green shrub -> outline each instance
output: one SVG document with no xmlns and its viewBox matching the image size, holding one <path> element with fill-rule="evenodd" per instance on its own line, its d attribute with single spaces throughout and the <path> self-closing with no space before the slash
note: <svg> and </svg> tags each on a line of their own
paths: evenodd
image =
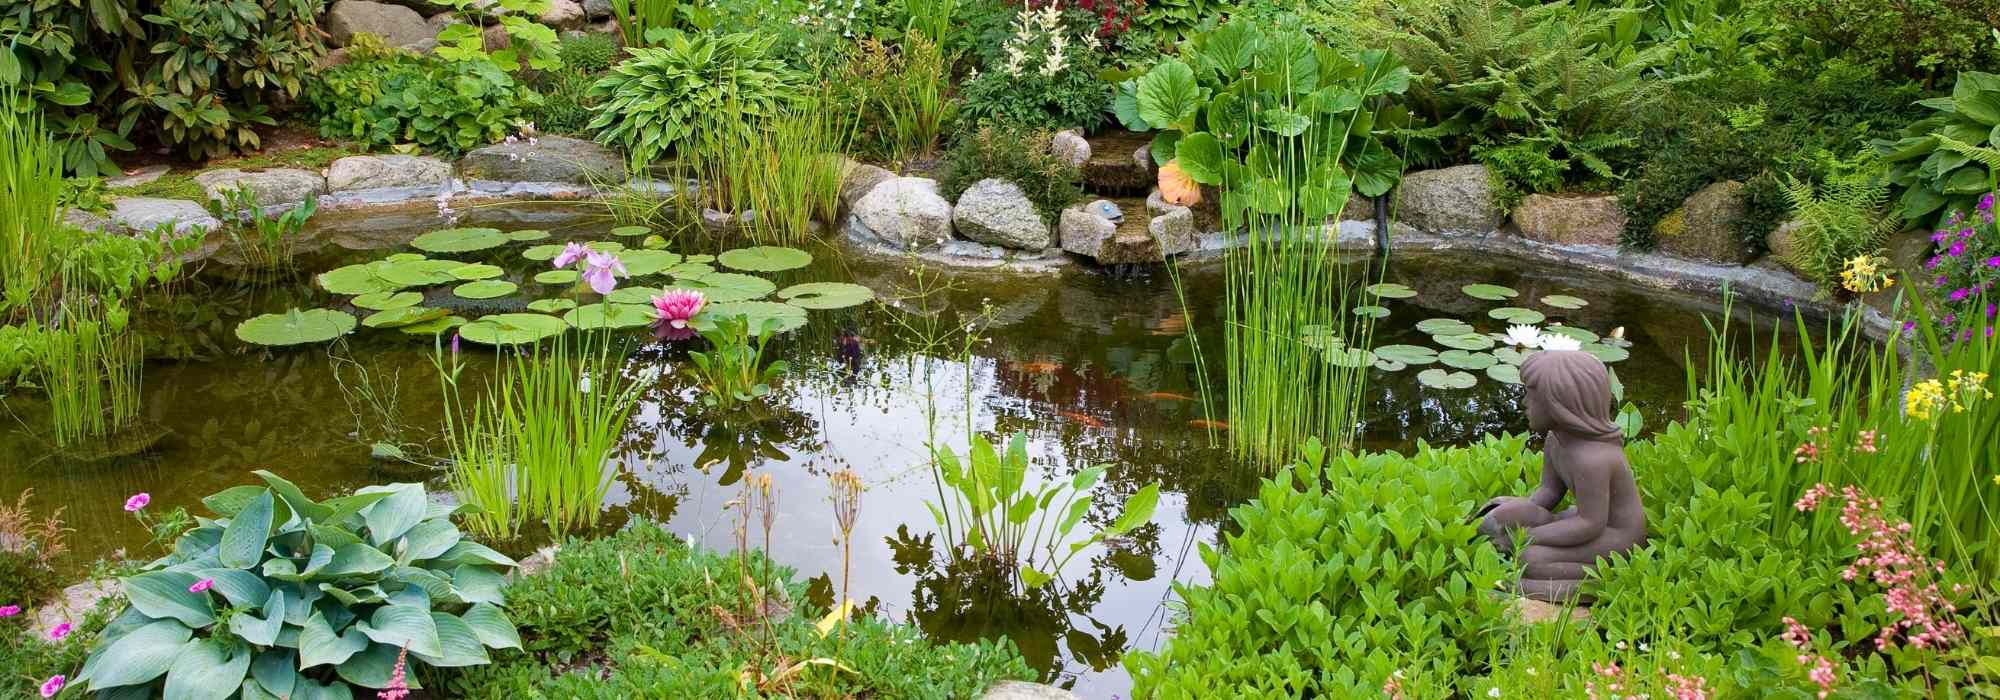
<svg viewBox="0 0 2000 700">
<path fill-rule="evenodd" d="M 852 131 L 851 155 L 879 162 L 896 162 L 933 152 L 942 133 L 958 112 L 959 102 L 948 96 L 952 58 L 927 39 L 916 35 L 896 47 L 872 40 L 862 41 L 828 85 L 828 109 L 835 110 L 842 126 Z"/>
<path fill-rule="evenodd" d="M 0 666 L 7 671 L 0 675 L 0 696 L 19 698 L 39 698 L 41 686 L 54 676 L 67 675 L 83 664 L 97 636 L 116 612 L 119 604 L 117 598 L 107 598 L 85 613 L 84 618 L 72 620 L 73 630 L 61 640 L 53 642 L 34 630 L 35 617 L 29 613 L 0 619 Z M 68 696 L 81 696 L 76 691 Z"/>
<path fill-rule="evenodd" d="M 1843 288 L 1842 273 L 1850 260 L 1878 256 L 1888 238 L 1896 229 L 1894 218 L 1885 211 L 1888 200 L 1888 186 L 1881 163 L 1865 153 L 1855 159 L 1833 162 L 1823 185 L 1819 186 L 1787 176 L 1782 190 L 1799 225 L 1795 229 L 1788 263 L 1820 288 L 1826 297 Z"/>
<path fill-rule="evenodd" d="M 621 148 L 638 164 L 677 153 L 682 146 L 715 138 L 724 143 L 743 140 L 758 121 L 776 115 L 782 107 L 798 98 L 799 80 L 781 61 L 771 57 L 772 39 L 748 33 L 690 34 L 669 29 L 653 47 L 627 50 L 632 54 L 592 87 L 590 96 L 600 102 L 592 108 L 595 117 L 589 125 L 601 142 Z"/>
<path fill-rule="evenodd" d="M 564 69 L 584 74 L 594 74 L 609 69 L 624 53 L 613 36 L 598 33 L 574 33 L 562 36 L 558 53 Z"/>
<path fill-rule="evenodd" d="M 638 523 L 608 538 L 565 543 L 547 571 L 519 582 L 509 591 L 523 634 L 525 653 L 505 653 L 494 665 L 452 672 L 440 682 L 456 698 L 553 697 L 603 699 L 642 697 L 706 698 L 739 697 L 746 677 L 759 683 L 758 696 L 816 697 L 973 698 L 995 681 L 1035 677 L 1008 643 L 942 644 L 931 642 L 910 627 L 857 616 L 840 631 L 819 632 L 812 622 L 826 611 L 804 604 L 804 587 L 760 555 L 722 555 L 693 549 L 657 525 Z M 742 611 L 746 600 L 759 607 L 768 596 L 801 606 L 763 619 L 723 611 Z M 822 659 L 832 663 L 811 663 L 790 675 L 784 671 L 798 661 Z"/>
<path fill-rule="evenodd" d="M 940 182 L 943 193 L 950 201 L 955 201 L 975 183 L 988 178 L 998 178 L 1018 185 L 1047 222 L 1053 225 L 1062 210 L 1082 197 L 1080 169 L 1051 151 L 1050 132 L 1003 126 L 985 126 L 961 135 L 944 157 Z"/>
<path fill-rule="evenodd" d="M 999 53 L 982 64 L 976 74 L 962 84 L 963 115 L 973 121 L 1052 129 L 1082 128 L 1092 132 L 1104 123 L 1111 96 L 1111 88 L 1096 76 L 1102 60 L 1095 34 L 1068 21 L 1058 6 L 1051 4 L 1038 11 L 1024 6 L 1017 15 L 1012 33 L 1001 40 Z"/>
<path fill-rule="evenodd" d="M 1933 85 L 1964 70 L 2000 70 L 2000 49 L 1996 49 L 1991 29 L 2000 25 L 2000 4 L 1981 0 L 1899 0 L 1893 3 L 1876 0 L 1783 0 L 1769 3 L 1778 19 L 1791 29 L 1806 56 L 1837 57 L 1878 68 L 1887 80 L 1916 79 Z"/>
<path fill-rule="evenodd" d="M 366 487 L 349 496 L 315 503 L 282 478 L 259 470 L 267 486 L 238 486 L 203 499 L 217 517 L 180 536 L 172 553 L 122 581 L 130 606 L 106 627 L 73 683 L 99 691 L 135 687 L 157 693 L 195 692 L 201 697 L 226 697 L 240 688 L 255 687 L 269 696 L 349 695 L 350 685 L 385 689 L 404 662 L 413 689 L 421 666 L 461 667 L 488 663 L 488 649 L 519 648 L 519 636 L 504 612 L 503 572 L 515 563 L 501 554 L 464 538 L 450 520 L 456 510 L 432 503 L 419 483 Z"/>
<path fill-rule="evenodd" d="M 524 110 L 540 103 L 540 97 L 491 62 L 479 60 L 452 61 L 396 50 L 362 54 L 353 62 L 330 69 L 306 94 L 323 137 L 356 140 L 376 147 L 413 143 L 427 150 L 456 154 L 497 141 L 518 130 Z"/>
<path fill-rule="evenodd" d="M 557 71 L 540 76 L 537 81 L 542 103 L 528 108 L 526 118 L 539 132 L 565 135 L 586 136 L 590 133 L 588 126 L 593 116 L 591 109 L 596 103 L 589 91 L 597 78 L 566 67 Z"/>
</svg>

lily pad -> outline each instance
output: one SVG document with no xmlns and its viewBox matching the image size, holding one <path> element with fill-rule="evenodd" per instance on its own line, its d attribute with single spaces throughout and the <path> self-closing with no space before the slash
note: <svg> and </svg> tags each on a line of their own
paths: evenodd
<svg viewBox="0 0 2000 700">
<path fill-rule="evenodd" d="M 462 326 L 469 322 L 465 317 L 453 315 L 419 323 L 404 326 L 398 329 L 404 333 L 412 335 L 433 335 Z"/>
<path fill-rule="evenodd" d="M 817 282 L 794 285 L 777 292 L 778 298 L 798 307 L 817 310 L 835 309 L 856 306 L 872 300 L 875 295 L 873 289 L 857 284 L 833 282 Z"/>
<path fill-rule="evenodd" d="M 649 304 L 652 298 L 661 294 L 663 290 L 653 287 L 634 286 L 615 289 L 604 297 L 605 301 L 616 304 Z"/>
<path fill-rule="evenodd" d="M 1581 309 L 1589 304 L 1586 300 L 1571 295 L 1549 295 L 1541 298 L 1542 303 L 1553 308 L 1569 310 Z"/>
<path fill-rule="evenodd" d="M 1489 317 L 1512 324 L 1527 325 L 1534 325 L 1542 322 L 1547 318 L 1544 314 L 1535 310 L 1518 307 L 1501 307 L 1488 311 Z"/>
<path fill-rule="evenodd" d="M 1388 372 L 1399 372 L 1407 369 L 1408 365 L 1402 362 L 1378 357 L 1373 365 L 1376 369 Z"/>
<path fill-rule="evenodd" d="M 1440 345 L 1447 348 L 1470 351 L 1481 351 L 1491 349 L 1495 344 L 1494 339 L 1486 335 L 1475 333 L 1434 336 L 1433 340 Z"/>
<path fill-rule="evenodd" d="M 401 252 L 388 255 L 383 260 L 390 263 L 407 262 L 426 259 L 428 257 L 420 253 L 408 252 Z"/>
<path fill-rule="evenodd" d="M 377 292 L 355 297 L 351 303 L 356 307 L 375 311 L 379 311 L 414 306 L 422 302 L 424 298 L 423 294 L 416 292 Z"/>
<path fill-rule="evenodd" d="M 1498 360 L 1491 354 L 1470 352 L 1463 350 L 1449 350 L 1439 354 L 1438 358 L 1440 362 L 1453 368 L 1471 370 L 1482 370 L 1498 364 Z"/>
<path fill-rule="evenodd" d="M 1573 338 L 1582 343 L 1593 343 L 1599 340 L 1599 336 L 1595 333 L 1584 328 L 1572 326 L 1551 326 L 1541 330 L 1545 334 L 1560 335 Z"/>
<path fill-rule="evenodd" d="M 716 256 L 704 254 L 687 255 L 685 262 L 697 264 L 710 264 L 716 261 Z"/>
<path fill-rule="evenodd" d="M 448 310 L 410 306 L 379 311 L 363 319 L 360 324 L 370 328 L 396 328 L 439 319 L 449 315 Z"/>
<path fill-rule="evenodd" d="M 1490 284 L 1472 284 L 1464 286 L 1461 290 L 1469 296 L 1479 299 L 1493 301 L 1498 301 L 1517 297 L 1519 293 L 1515 290 L 1507 287 Z"/>
<path fill-rule="evenodd" d="M 812 255 L 805 251 L 792 248 L 772 246 L 756 246 L 723 252 L 717 257 L 720 264 L 731 269 L 755 272 L 771 272 L 795 269 L 805 267 L 812 262 Z"/>
<path fill-rule="evenodd" d="M 1398 283 L 1379 283 L 1367 287 L 1366 291 L 1375 296 L 1388 299 L 1405 299 L 1417 296 L 1417 292 L 1406 285 Z"/>
<path fill-rule="evenodd" d="M 1436 362 L 1438 358 L 1437 352 L 1431 348 L 1420 346 L 1399 344 L 1379 347 L 1374 350 L 1375 354 L 1380 358 L 1408 365 L 1427 365 Z"/>
<path fill-rule="evenodd" d="M 377 263 L 362 263 L 342 267 L 320 274 L 317 279 L 321 287 L 331 293 L 345 295 L 362 295 L 394 291 L 401 288 L 399 285 L 381 278 L 377 273 Z"/>
<path fill-rule="evenodd" d="M 641 241 L 641 247 L 646 249 L 655 250 L 661 250 L 669 247 L 670 243 L 665 237 L 657 235 L 650 235 Z"/>
<path fill-rule="evenodd" d="M 578 306 L 564 315 L 563 320 L 571 326 L 583 330 L 610 328 L 633 328 L 651 325 L 657 318 L 656 312 L 650 305 L 628 304 L 608 304 L 598 303 Z"/>
<path fill-rule="evenodd" d="M 627 247 L 622 243 L 615 241 L 595 241 L 585 244 L 586 248 L 600 252 L 614 253 L 623 252 Z"/>
<path fill-rule="evenodd" d="M 468 281 L 486 280 L 502 276 L 505 270 L 492 264 L 475 263 L 458 266 L 450 270 L 449 274 L 457 280 Z"/>
<path fill-rule="evenodd" d="M 1356 315 L 1369 318 L 1378 319 L 1387 318 L 1390 314 L 1390 310 L 1385 307 L 1374 305 L 1355 306 L 1351 311 Z"/>
<path fill-rule="evenodd" d="M 1340 367 L 1353 368 L 1371 367 L 1379 358 L 1372 352 L 1358 348 L 1347 348 L 1328 352 L 1327 355 L 1328 361 Z"/>
<path fill-rule="evenodd" d="M 564 244 L 545 244 L 529 247 L 521 253 L 524 258 L 534 261 L 551 261 L 561 253 L 567 245 Z"/>
<path fill-rule="evenodd" d="M 1513 364 L 1501 363 L 1486 368 L 1485 372 L 1489 378 L 1507 384 L 1517 385 L 1521 384 L 1519 367 Z"/>
<path fill-rule="evenodd" d="M 460 285 L 453 290 L 455 295 L 462 298 L 478 300 L 502 297 L 514 293 L 519 287 L 513 282 L 502 280 L 484 280 Z"/>
<path fill-rule="evenodd" d="M 1623 361 L 1631 356 L 1629 351 L 1621 347 L 1600 343 L 1587 343 L 1580 350 L 1607 364 Z"/>
<path fill-rule="evenodd" d="M 1318 324 L 1302 326 L 1299 330 L 1299 342 L 1310 349 L 1331 351 L 1343 348 L 1345 343 L 1335 330 L 1327 326 Z"/>
<path fill-rule="evenodd" d="M 433 253 L 457 253 L 483 250 L 500 246 L 509 242 L 509 238 L 497 229 L 485 228 L 458 228 L 435 231 L 421 235 L 411 241 L 411 247 Z"/>
<path fill-rule="evenodd" d="M 710 264 L 703 262 L 694 262 L 689 259 L 684 261 L 665 270 L 665 274 L 678 279 L 698 278 L 717 273 L 716 269 Z"/>
<path fill-rule="evenodd" d="M 1450 318 L 1432 318 L 1420 322 L 1415 326 L 1418 331 L 1432 336 L 1445 335 L 1462 335 L 1474 332 L 1474 327 L 1458 319 Z"/>
<path fill-rule="evenodd" d="M 542 299 L 531 302 L 527 305 L 528 310 L 545 313 L 557 313 L 576 308 L 578 304 L 577 300 L 566 298 L 552 298 L 550 299 Z"/>
<path fill-rule="evenodd" d="M 293 310 L 284 313 L 266 314 L 246 320 L 237 326 L 236 335 L 242 341 L 265 346 L 283 346 L 330 341 L 354 330 L 357 322 L 353 315 L 331 309 Z"/>
<path fill-rule="evenodd" d="M 763 298 L 777 289 L 775 284 L 762 278 L 737 273 L 716 273 L 695 278 L 679 279 L 670 287 L 701 291 L 710 303 L 744 302 Z"/>
<path fill-rule="evenodd" d="M 626 267 L 628 275 L 634 277 L 651 275 L 663 272 L 682 261 L 682 256 L 672 252 L 656 250 L 627 250 L 617 254 Z"/>
<path fill-rule="evenodd" d="M 552 236 L 548 231 L 535 229 L 528 229 L 509 232 L 504 235 L 511 241 L 520 242 L 535 241 L 548 239 Z"/>
<path fill-rule="evenodd" d="M 622 226 L 613 228 L 609 231 L 610 235 L 621 237 L 634 237 L 647 236 L 653 232 L 650 228 L 643 226 Z"/>
<path fill-rule="evenodd" d="M 788 304 L 762 301 L 740 301 L 736 302 L 709 303 L 693 321 L 693 325 L 700 330 L 712 329 L 715 319 L 728 316 L 745 317 L 754 332 L 766 319 L 775 319 L 780 322 L 775 331 L 782 333 L 802 327 L 807 323 L 807 312 L 802 308 Z"/>
<path fill-rule="evenodd" d="M 529 313 L 511 313 L 486 316 L 459 327 L 459 335 L 466 340 L 489 345 L 508 345 L 530 343 L 560 334 L 570 327 L 561 319 L 553 316 Z"/>
<path fill-rule="evenodd" d="M 457 261 L 436 259 L 423 259 L 398 262 L 384 261 L 374 267 L 375 274 L 382 279 L 394 284 L 399 289 L 403 288 L 444 284 L 455 281 L 451 271 L 465 264 Z"/>
<path fill-rule="evenodd" d="M 1420 383 L 1427 387 L 1439 389 L 1467 389 L 1477 385 L 1477 378 L 1469 373 L 1449 371 L 1442 369 L 1432 368 L 1418 373 L 1417 378 Z"/>
<path fill-rule="evenodd" d="M 561 285 L 572 284 L 580 280 L 580 273 L 575 270 L 567 269 L 541 271 L 533 277 L 534 282 L 550 285 Z"/>
<path fill-rule="evenodd" d="M 1522 364 L 1531 352 L 1512 347 L 1497 347 L 1491 351 L 1491 355 L 1500 363 L 1517 366 Z"/>
</svg>

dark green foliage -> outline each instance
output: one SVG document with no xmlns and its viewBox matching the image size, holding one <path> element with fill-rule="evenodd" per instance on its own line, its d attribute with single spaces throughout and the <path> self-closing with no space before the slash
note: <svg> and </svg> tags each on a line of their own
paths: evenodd
<svg viewBox="0 0 2000 700">
<path fill-rule="evenodd" d="M 595 33 L 572 33 L 561 37 L 559 55 L 563 68 L 585 74 L 594 74 L 606 70 L 622 57 L 623 52 L 612 35 Z"/>
<path fill-rule="evenodd" d="M 1792 29 L 1805 58 L 1836 57 L 1877 68 L 1887 80 L 1914 79 L 1939 88 L 1961 70 L 2000 70 L 2000 49 L 1996 49 L 1992 29 L 2000 26 L 2000 3 L 1984 0 L 1783 0 L 1769 3 L 1775 16 Z"/>
<path fill-rule="evenodd" d="M 1105 123 L 1112 93 L 1110 86 L 1096 76 L 1102 57 L 1093 42 L 1094 30 L 1090 24 L 1048 6 L 1041 11 L 1023 8 L 1019 11 L 1008 33 L 997 38 L 1000 51 L 982 61 L 975 74 L 961 85 L 962 115 L 976 123 L 992 123 L 1058 130 L 1076 127 L 1092 132 Z"/>
<path fill-rule="evenodd" d="M 1920 104 L 1930 112 L 1927 117 L 1908 124 L 1897 138 L 1876 139 L 1875 151 L 1891 164 L 1889 179 L 1902 191 L 1899 201 L 1904 219 L 1914 226 L 1927 227 L 1957 212 L 1972 210 L 1979 197 L 1996 189 L 1995 175 L 2000 172 L 2000 75 L 1969 70 L 1957 76 L 1950 95 L 1924 100 Z"/>
<path fill-rule="evenodd" d="M 508 590 L 528 651 L 502 655 L 495 665 L 437 679 L 454 697 L 508 699 L 543 697 L 620 699 L 642 697 L 699 698 L 738 697 L 745 673 L 777 678 L 792 663 L 813 659 L 832 659 L 852 672 L 814 665 L 749 697 L 967 698 L 998 680 L 1034 677 L 1008 643 L 932 644 L 911 628 L 860 617 L 848 623 L 844 644 L 839 630 L 822 637 L 812 622 L 825 612 L 803 601 L 805 587 L 790 580 L 790 573 L 756 554 L 746 558 L 694 550 L 657 525 L 636 524 L 609 538 L 566 543 L 548 571 L 519 581 Z M 760 595 L 784 601 L 771 619 L 730 616 Z M 737 583 L 748 576 L 760 589 L 752 593 Z"/>
<path fill-rule="evenodd" d="M 735 143 L 747 136 L 753 126 L 798 98 L 798 76 L 772 53 L 772 38 L 746 33 L 686 33 L 667 29 L 650 48 L 629 49 L 630 57 L 621 62 L 591 88 L 591 97 L 598 101 L 590 127 L 601 142 L 623 149 L 636 162 L 647 162 L 673 153 L 686 143 Z"/>
<path fill-rule="evenodd" d="M 989 178 L 998 178 L 1018 185 L 1048 223 L 1054 225 L 1062 209 L 1082 197 L 1080 170 L 1051 151 L 1050 132 L 1011 126 L 986 126 L 962 134 L 945 155 L 940 184 L 946 198 L 954 201 L 976 182 Z"/>
<path fill-rule="evenodd" d="M 589 132 L 588 125 L 592 117 L 591 109 L 596 103 L 590 95 L 590 89 L 595 80 L 593 76 L 566 67 L 541 76 L 537 80 L 542 99 L 541 104 L 530 107 L 526 113 L 527 120 L 533 123 L 538 132 L 585 137 Z"/>
<path fill-rule="evenodd" d="M 327 70 L 306 94 L 323 136 L 353 140 L 380 147 L 412 142 L 427 150 L 456 154 L 497 141 L 517 130 L 523 111 L 539 102 L 541 97 L 487 60 L 449 61 L 399 50 L 363 53 L 350 63 Z"/>
</svg>

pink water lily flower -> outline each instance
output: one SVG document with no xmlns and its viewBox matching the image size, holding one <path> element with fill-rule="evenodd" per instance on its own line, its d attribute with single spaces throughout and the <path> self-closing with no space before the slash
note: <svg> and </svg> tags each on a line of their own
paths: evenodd
<svg viewBox="0 0 2000 700">
<path fill-rule="evenodd" d="M 208 591 L 215 583 L 214 579 L 210 578 L 205 578 L 191 585 L 188 590 L 192 593 L 202 593 Z"/>
<path fill-rule="evenodd" d="M 40 688 L 40 693 L 42 698 L 51 698 L 61 691 L 66 682 L 66 677 L 60 674 L 50 677 Z"/>
<path fill-rule="evenodd" d="M 586 256 L 582 278 L 597 294 L 606 295 L 616 288 L 616 277 L 628 276 L 625 264 L 614 254 L 590 250 Z"/>
<path fill-rule="evenodd" d="M 128 512 L 135 512 L 142 509 L 150 503 L 150 494 L 143 492 L 132 495 L 127 500 L 124 506 L 124 510 Z"/>
<path fill-rule="evenodd" d="M 559 269 L 569 267 L 577 261 L 584 258 L 591 252 L 584 244 L 577 242 L 570 242 L 563 249 L 552 261 L 554 267 Z"/>
<path fill-rule="evenodd" d="M 690 320 L 701 311 L 706 302 L 705 295 L 698 291 L 679 289 L 670 289 L 652 299 L 657 318 L 655 329 L 656 336 L 664 340 L 681 340 L 692 336 L 694 332 L 689 325 Z"/>
</svg>

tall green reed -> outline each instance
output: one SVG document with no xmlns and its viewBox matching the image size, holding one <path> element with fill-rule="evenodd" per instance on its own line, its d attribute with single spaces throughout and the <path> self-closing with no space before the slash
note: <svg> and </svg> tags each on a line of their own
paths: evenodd
<svg viewBox="0 0 2000 700">
<path fill-rule="evenodd" d="M 953 19 L 959 4 L 959 0 L 905 0 L 904 6 L 908 14 L 908 22 L 905 34 L 906 40 L 914 36 L 920 36 L 928 40 L 931 44 L 942 47 L 953 26 Z"/>
<path fill-rule="evenodd" d="M 618 26 L 623 46 L 630 47 L 652 46 L 649 31 L 671 29 L 677 26 L 681 18 L 681 0 L 610 0 L 613 18 Z"/>
<path fill-rule="evenodd" d="M 0 311 L 27 308 L 37 296 L 53 289 L 57 263 L 63 249 L 58 237 L 64 230 L 58 203 L 63 186 L 62 152 L 37 110 L 23 107 L 25 99 L 10 86 L 0 92 Z"/>
<path fill-rule="evenodd" d="M 138 418 L 143 377 L 143 345 L 140 334 L 129 330 L 130 314 L 121 301 L 113 299 L 101 304 L 95 300 L 83 299 L 74 304 L 65 302 L 57 311 L 35 355 L 34 370 L 50 402 L 54 442 L 61 447 L 73 447 L 92 439 L 111 435 L 131 425 Z"/>
<path fill-rule="evenodd" d="M 898 161 L 929 154 L 935 150 L 945 127 L 957 113 L 957 102 L 947 93 L 953 56 L 946 52 L 940 38 L 927 32 L 907 36 L 896 59 L 895 74 L 887 77 L 881 86 L 884 94 L 871 96 L 870 101 L 882 107 L 880 118 L 885 121 L 893 135 L 890 146 L 893 158 Z"/>
</svg>

